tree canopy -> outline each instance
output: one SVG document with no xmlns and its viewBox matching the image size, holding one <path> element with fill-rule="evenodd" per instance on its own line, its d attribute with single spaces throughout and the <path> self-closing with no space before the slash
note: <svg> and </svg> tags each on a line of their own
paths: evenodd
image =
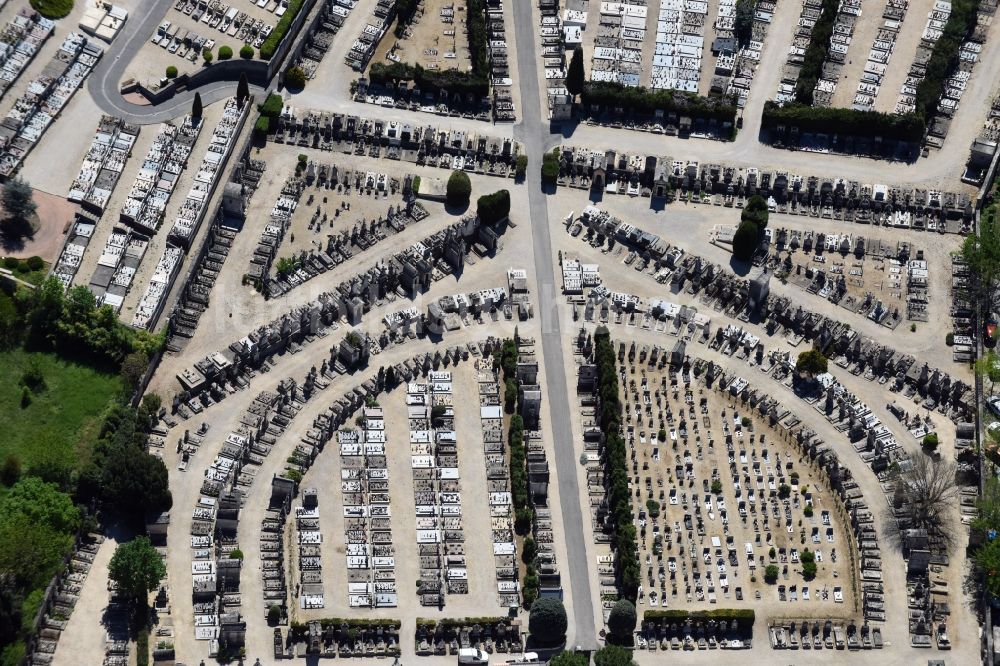
<svg viewBox="0 0 1000 666">
<path fill-rule="evenodd" d="M 589 658 L 584 654 L 578 653 L 574 651 L 563 651 L 548 661 L 548 666 L 589 666 Z"/>
<path fill-rule="evenodd" d="M 138 536 L 130 541 L 119 545 L 112 557 L 109 566 L 109 578 L 117 584 L 119 589 L 130 595 L 142 604 L 149 593 L 156 589 L 160 582 L 166 574 L 166 569 L 162 558 L 150 541 L 147 536 Z"/>
<path fill-rule="evenodd" d="M 471 194 L 471 182 L 467 174 L 463 171 L 455 170 L 451 174 L 447 182 L 446 193 L 447 204 L 451 206 L 464 206 L 468 204 Z"/>
<path fill-rule="evenodd" d="M 733 240 L 733 254 L 735 258 L 744 261 L 750 261 L 753 257 L 759 244 L 760 234 L 758 226 L 749 220 L 746 220 L 741 222 L 734 235 Z"/>
<path fill-rule="evenodd" d="M 594 660 L 595 666 L 635 666 L 631 651 L 616 645 L 608 645 L 594 653 Z"/>
<path fill-rule="evenodd" d="M 10 237 L 30 237 L 34 235 L 35 227 L 33 219 L 37 209 L 31 187 L 19 177 L 15 177 L 5 183 L 0 194 L 0 201 L 6 215 L 4 219 L 0 220 L 4 234 Z"/>
<path fill-rule="evenodd" d="M 560 600 L 552 597 L 546 597 L 535 600 L 529 614 L 529 635 L 542 646 L 553 646 L 561 644 L 565 639 L 568 623 L 565 607 Z"/>
<path fill-rule="evenodd" d="M 511 205 L 509 190 L 503 189 L 493 193 L 481 196 L 477 202 L 477 213 L 481 221 L 486 224 L 494 224 L 508 217 Z"/>
<path fill-rule="evenodd" d="M 630 600 L 626 599 L 619 599 L 611 609 L 608 620 L 608 626 L 611 636 L 617 642 L 623 642 L 630 641 L 637 623 L 637 615 L 636 608 Z"/>
<path fill-rule="evenodd" d="M 814 349 L 810 349 L 800 353 L 796 362 L 796 372 L 803 374 L 814 376 L 827 372 L 828 364 L 828 359 L 818 350 Z"/>
</svg>

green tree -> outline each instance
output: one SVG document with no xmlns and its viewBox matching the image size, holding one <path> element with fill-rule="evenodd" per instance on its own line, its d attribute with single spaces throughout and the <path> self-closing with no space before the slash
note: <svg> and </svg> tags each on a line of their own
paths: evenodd
<svg viewBox="0 0 1000 666">
<path fill-rule="evenodd" d="M 173 65 L 166 66 L 165 74 L 168 79 L 175 79 L 178 75 L 178 71 L 177 67 Z"/>
<path fill-rule="evenodd" d="M 305 72 L 300 66 L 292 66 L 286 71 L 284 81 L 287 88 L 299 90 L 305 87 L 307 79 Z"/>
<path fill-rule="evenodd" d="M 69 496 L 59 490 L 55 484 L 47 483 L 34 476 L 27 476 L 13 485 L 0 502 L 0 516 L 23 516 L 33 524 L 47 526 L 59 532 L 72 533 L 80 526 L 80 513 Z"/>
<path fill-rule="evenodd" d="M 233 51 L 231 47 L 227 45 L 224 45 L 219 48 L 218 52 L 218 56 L 219 60 L 227 60 L 231 59 L 233 55 Z"/>
<path fill-rule="evenodd" d="M 501 221 L 509 216 L 511 204 L 510 199 L 510 194 L 508 190 L 504 189 L 487 195 L 481 196 L 477 201 L 477 214 L 482 222 L 486 224 L 494 224 Z"/>
<path fill-rule="evenodd" d="M 922 448 L 928 452 L 932 452 L 936 451 L 939 445 L 939 439 L 937 433 L 929 433 L 922 438 Z"/>
<path fill-rule="evenodd" d="M 608 621 L 608 628 L 610 633 L 610 637 L 617 643 L 622 644 L 631 644 L 632 638 L 637 622 L 637 614 L 635 606 L 627 599 L 619 599 L 612 608 L 609 614 Z"/>
<path fill-rule="evenodd" d="M 975 373 L 985 380 L 988 380 L 990 393 L 992 395 L 997 384 L 1000 383 L 1000 358 L 994 349 L 988 349 L 975 363 Z M 970 280 L 976 278 L 970 276 Z"/>
<path fill-rule="evenodd" d="M 118 589 L 134 598 L 142 608 L 146 605 L 148 593 L 154 591 L 166 574 L 166 569 L 162 558 L 147 536 L 139 536 L 126 543 L 119 544 L 109 563 L 109 578 L 118 585 Z"/>
<path fill-rule="evenodd" d="M 581 46 L 577 46 L 574 50 L 567 71 L 565 84 L 567 90 L 574 98 L 583 92 L 585 83 L 585 75 L 583 57 L 583 50 Z"/>
<path fill-rule="evenodd" d="M 759 232 L 767 227 L 769 212 L 766 200 L 762 196 L 754 194 L 748 199 L 741 212 L 741 220 L 752 222 L 757 225 Z"/>
<path fill-rule="evenodd" d="M 563 651 L 548 661 L 548 666 L 589 666 L 589 658 L 584 654 L 573 651 Z"/>
<path fill-rule="evenodd" d="M 986 591 L 992 599 L 1000 598 L 1000 538 L 994 538 L 989 540 L 975 552 L 973 560 L 979 572 L 984 575 Z"/>
<path fill-rule="evenodd" d="M 991 474 L 984 481 L 982 494 L 976 503 L 977 516 L 972 523 L 972 528 L 982 536 L 986 538 L 991 530 L 1000 531 L 1000 480 Z"/>
<path fill-rule="evenodd" d="M 210 64 L 213 60 L 213 54 L 210 48 L 204 48 L 202 52 L 202 56 L 205 64 Z"/>
<path fill-rule="evenodd" d="M 2 468 L 0 468 L 0 483 L 9 487 L 14 485 L 20 478 L 22 470 L 19 458 L 13 454 L 8 454 L 4 461 Z"/>
<path fill-rule="evenodd" d="M 740 47 L 745 47 L 751 42 L 754 16 L 755 4 L 754 0 L 737 0 L 735 8 L 734 33 Z"/>
<path fill-rule="evenodd" d="M 241 58 L 246 59 L 252 59 L 254 56 L 254 48 L 249 44 L 244 44 L 240 49 L 239 53 Z"/>
<path fill-rule="evenodd" d="M 594 662 L 595 666 L 635 666 L 631 651 L 616 645 L 607 645 L 594 653 Z"/>
<path fill-rule="evenodd" d="M 467 174 L 464 171 L 454 170 L 450 176 L 446 188 L 446 201 L 449 206 L 458 207 L 466 206 L 469 202 L 471 191 L 471 182 Z"/>
<path fill-rule="evenodd" d="M 519 154 L 516 159 L 515 164 L 515 177 L 518 179 L 523 179 L 526 175 L 528 163 L 528 157 L 523 154 Z"/>
<path fill-rule="evenodd" d="M 537 544 L 532 537 L 529 536 L 524 539 L 522 546 L 522 560 L 525 564 L 529 564 L 533 562 L 537 556 L 538 550 Z"/>
<path fill-rule="evenodd" d="M 148 370 L 150 358 L 143 352 L 132 352 L 126 356 L 122 364 L 120 372 L 124 387 L 127 392 L 131 392 L 135 390 L 142 378 Z"/>
<path fill-rule="evenodd" d="M 37 226 L 35 219 L 37 207 L 33 199 L 33 192 L 29 184 L 19 177 L 14 177 L 5 183 L 0 194 L 0 201 L 6 216 L 0 223 L 0 227 L 5 235 L 15 238 L 33 237 Z"/>
<path fill-rule="evenodd" d="M 245 72 L 241 72 L 238 83 L 236 96 L 238 105 L 242 108 L 244 103 L 249 97 L 250 92 L 248 80 Z"/>
<path fill-rule="evenodd" d="M 507 379 L 505 383 L 504 399 L 505 407 L 505 412 L 513 414 L 515 407 L 518 396 L 518 387 L 516 381 L 512 379 Z"/>
<path fill-rule="evenodd" d="M 564 642 L 568 623 L 565 607 L 559 599 L 551 597 L 537 599 L 532 605 L 529 615 L 529 635 L 541 646 L 556 646 Z"/>
<path fill-rule="evenodd" d="M 772 584 L 777 580 L 779 573 L 779 569 L 776 565 L 768 565 L 765 569 L 764 578 L 767 583 Z"/>
<path fill-rule="evenodd" d="M 795 368 L 797 373 L 803 374 L 814 377 L 827 372 L 828 364 L 827 358 L 817 349 L 810 349 L 800 353 L 797 359 Z"/>
<path fill-rule="evenodd" d="M 757 225 L 747 220 L 741 222 L 733 237 L 733 254 L 736 259 L 743 261 L 750 261 L 753 257 L 759 244 L 760 238 L 760 233 Z"/>
</svg>

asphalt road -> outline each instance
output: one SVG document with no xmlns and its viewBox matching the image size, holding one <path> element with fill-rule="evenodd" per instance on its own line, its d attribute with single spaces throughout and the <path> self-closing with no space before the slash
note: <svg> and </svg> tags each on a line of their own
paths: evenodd
<svg viewBox="0 0 1000 666">
<path fill-rule="evenodd" d="M 138 105 L 125 101 L 120 92 L 119 84 L 128 66 L 151 37 L 173 3 L 171 0 L 143 0 L 125 25 L 122 31 L 108 49 L 88 78 L 88 90 L 93 100 L 101 110 L 108 114 L 117 116 L 133 124 L 149 124 L 167 121 L 187 113 L 191 106 L 196 90 L 189 90 L 179 94 L 162 104 L 154 106 Z M 237 81 L 221 81 L 198 87 L 204 106 L 222 100 L 235 94 Z M 258 94 L 265 92 L 261 88 L 251 85 L 251 93 Z"/>
<path fill-rule="evenodd" d="M 571 588 L 572 614 L 572 632 L 568 637 L 570 645 L 597 650 L 596 627 L 589 580 L 584 527 L 577 472 L 578 456 L 573 443 L 566 375 L 562 368 L 563 338 L 557 309 L 552 247 L 545 193 L 542 189 L 540 170 L 543 152 L 558 141 L 548 130 L 548 121 L 541 118 L 540 85 L 536 64 L 535 33 L 537 28 L 532 19 L 532 3 L 523 0 L 514 3 L 515 36 L 521 97 L 521 123 L 514 128 L 515 135 L 525 146 L 530 161 L 526 180 L 530 213 L 543 354 L 548 367 L 557 371 L 545 373 L 555 453 L 555 465 L 568 561 L 560 563 L 564 584 Z"/>
</svg>

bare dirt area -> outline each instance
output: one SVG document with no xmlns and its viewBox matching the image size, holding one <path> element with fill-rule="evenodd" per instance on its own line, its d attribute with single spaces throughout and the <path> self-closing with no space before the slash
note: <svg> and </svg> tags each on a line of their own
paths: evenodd
<svg viewBox="0 0 1000 666">
<path fill-rule="evenodd" d="M 471 62 L 466 25 L 467 8 L 463 0 L 422 0 L 403 38 L 395 38 L 395 23 L 390 27 L 375 53 L 372 62 L 394 61 L 419 65 L 429 70 L 446 70 L 455 69 L 464 72 L 471 68 Z"/>
<path fill-rule="evenodd" d="M 37 207 L 34 233 L 27 237 L 9 238 L 0 235 L 0 248 L 5 256 L 24 258 L 36 255 L 51 263 L 57 258 L 65 240 L 64 236 L 79 207 L 64 198 L 34 189 L 33 199 Z M 7 216 L 0 207 L 0 219 Z"/>
</svg>

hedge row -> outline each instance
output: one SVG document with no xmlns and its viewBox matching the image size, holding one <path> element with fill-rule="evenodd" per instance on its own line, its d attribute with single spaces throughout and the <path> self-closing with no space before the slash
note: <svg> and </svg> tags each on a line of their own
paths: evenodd
<svg viewBox="0 0 1000 666">
<path fill-rule="evenodd" d="M 954 72 L 959 62 L 959 52 L 961 45 L 974 30 L 976 25 L 979 6 L 979 0 L 953 0 L 951 4 L 951 13 L 940 37 L 935 44 L 927 64 L 925 78 L 918 84 L 915 99 L 915 105 L 918 114 L 925 119 L 932 118 L 936 112 L 941 96 L 944 91 L 946 79 Z"/>
<path fill-rule="evenodd" d="M 802 104 L 811 105 L 813 101 L 813 94 L 818 81 L 821 77 L 823 65 L 829 53 L 830 42 L 839 8 L 839 0 L 822 0 L 821 15 L 817 20 L 810 35 L 810 42 L 805 52 L 803 64 L 800 70 L 796 85 L 795 94 L 796 101 Z"/>
<path fill-rule="evenodd" d="M 602 326 L 594 335 L 601 429 L 605 434 L 604 457 L 606 490 L 612 523 L 616 526 L 615 553 L 616 576 L 620 596 L 636 602 L 641 573 L 631 500 L 626 445 L 620 433 L 622 408 L 620 398 L 614 351 L 608 330 Z"/>
<path fill-rule="evenodd" d="M 693 621 L 722 620 L 730 621 L 736 620 L 740 629 L 747 630 L 752 628 L 755 621 L 755 611 L 751 609 L 734 609 L 721 608 L 709 610 L 696 611 L 676 610 L 645 610 L 643 617 L 644 623 L 651 621 L 655 623 L 670 622 L 683 622 L 689 619 Z"/>
<path fill-rule="evenodd" d="M 826 108 L 812 107 L 802 103 L 787 103 L 783 106 L 773 101 L 767 101 L 762 114 L 762 128 L 773 130 L 780 124 L 795 126 L 804 131 L 817 132 L 835 132 L 842 135 L 850 135 L 858 137 L 872 137 L 879 136 L 888 139 L 917 142 L 923 137 L 926 127 L 924 117 L 917 113 L 897 114 L 857 110 L 845 108 Z"/>
<path fill-rule="evenodd" d="M 287 8 L 285 12 L 279 20 L 277 24 L 261 46 L 259 51 L 259 55 L 262 60 L 270 60 L 287 33 L 292 23 L 299 12 L 305 0 L 289 0 Z"/>
<path fill-rule="evenodd" d="M 466 94 L 470 93 L 483 97 L 489 93 L 489 67 L 485 13 L 485 0 L 466 0 L 467 8 L 466 23 L 472 68 L 470 72 L 465 72 L 455 69 L 441 71 L 424 69 L 420 64 L 396 63 L 387 64 L 379 62 L 372 64 L 367 75 L 372 83 L 383 84 L 390 82 L 411 81 L 423 92 L 435 92 L 443 90 L 451 94 Z"/>
<path fill-rule="evenodd" d="M 619 107 L 651 116 L 658 110 L 688 115 L 694 118 L 713 119 L 723 122 L 736 123 L 737 108 L 732 99 L 724 96 L 701 96 L 683 91 L 663 90 L 653 90 L 642 87 L 632 87 L 610 82 L 589 82 L 584 87 L 581 97 L 584 106 L 596 105 L 603 108 Z"/>
</svg>

